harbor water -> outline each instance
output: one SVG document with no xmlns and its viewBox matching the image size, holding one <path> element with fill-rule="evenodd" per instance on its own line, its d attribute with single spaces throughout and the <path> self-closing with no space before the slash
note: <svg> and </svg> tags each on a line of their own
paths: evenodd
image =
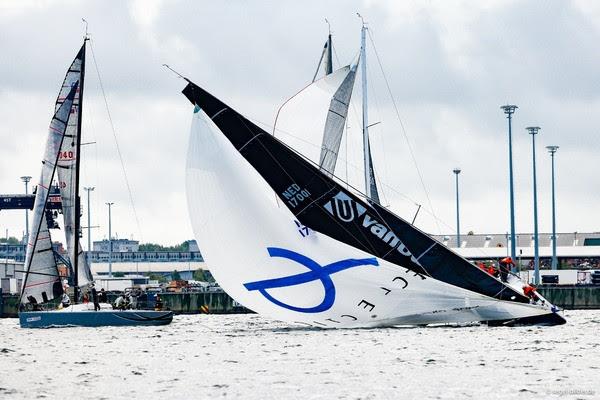
<svg viewBox="0 0 600 400">
<path fill-rule="evenodd" d="M 118 398 L 152 398 L 334 399 L 455 399 L 459 398 L 486 399 L 600 399 L 600 311 L 566 311 L 567 325 L 552 327 L 491 328 L 486 326 L 328 330 L 308 329 L 266 319 L 258 315 L 179 315 L 171 325 L 160 327 L 120 327 L 29 330 L 19 328 L 17 319 L 0 319 L 0 398 L 14 399 L 57 398 L 111 399 Z"/>
</svg>

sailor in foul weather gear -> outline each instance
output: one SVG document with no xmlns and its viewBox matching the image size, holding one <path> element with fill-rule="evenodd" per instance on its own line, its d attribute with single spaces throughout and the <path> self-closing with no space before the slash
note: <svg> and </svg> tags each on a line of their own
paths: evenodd
<svg viewBox="0 0 600 400">
<path fill-rule="evenodd" d="M 540 299 L 536 292 L 536 286 L 534 285 L 524 285 L 523 288 L 524 295 L 529 298 L 534 302 L 536 302 Z"/>
<path fill-rule="evenodd" d="M 509 274 L 511 270 L 511 266 L 515 265 L 511 257 L 506 257 L 499 261 L 500 277 L 503 282 L 507 282 L 507 279 Z"/>
</svg>

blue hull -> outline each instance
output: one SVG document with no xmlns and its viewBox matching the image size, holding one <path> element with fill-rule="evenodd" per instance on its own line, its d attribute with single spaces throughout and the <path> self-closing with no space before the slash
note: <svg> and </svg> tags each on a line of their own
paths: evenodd
<svg viewBox="0 0 600 400">
<path fill-rule="evenodd" d="M 122 311 L 116 310 L 111 310 L 109 311 L 75 311 L 65 312 L 43 311 L 19 312 L 20 327 L 25 328 L 41 328 L 78 326 L 83 327 L 122 326 L 148 326 L 165 325 L 171 323 L 173 316 L 173 311 L 131 310 Z"/>
</svg>

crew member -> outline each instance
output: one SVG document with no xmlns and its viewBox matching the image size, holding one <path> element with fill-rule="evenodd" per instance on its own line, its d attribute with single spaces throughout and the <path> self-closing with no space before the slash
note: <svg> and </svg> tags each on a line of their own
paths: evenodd
<svg viewBox="0 0 600 400">
<path fill-rule="evenodd" d="M 508 275 L 510 272 L 511 268 L 514 264 L 514 263 L 511 257 L 507 257 L 500 260 L 499 264 L 500 268 L 500 277 L 503 282 L 507 282 Z"/>
<path fill-rule="evenodd" d="M 107 295 L 104 289 L 105 288 L 101 288 L 100 292 L 98 294 L 98 299 L 99 303 L 106 303 L 107 301 Z"/>
<path fill-rule="evenodd" d="M 486 271 L 491 275 L 497 278 L 498 276 L 499 278 L 499 271 L 491 264 L 487 266 Z"/>
<path fill-rule="evenodd" d="M 536 286 L 534 285 L 527 285 L 527 284 L 523 286 L 523 291 L 525 296 L 536 302 L 540 299 L 536 292 Z"/>
<path fill-rule="evenodd" d="M 121 294 L 115 301 L 115 308 L 120 310 L 124 310 L 126 307 L 126 302 L 125 298 L 123 294 Z"/>
<path fill-rule="evenodd" d="M 61 300 L 62 307 L 65 308 L 69 307 L 71 304 L 69 296 L 68 297 L 67 293 L 63 293 Z"/>
<path fill-rule="evenodd" d="M 91 285 L 91 290 L 90 288 L 92 298 L 94 305 L 94 310 L 96 311 L 100 310 L 100 308 L 97 290 L 96 289 L 93 283 Z"/>
<path fill-rule="evenodd" d="M 156 293 L 154 297 L 155 297 L 155 311 L 159 311 L 162 310 L 163 306 L 162 298 L 161 297 L 159 293 Z"/>
</svg>

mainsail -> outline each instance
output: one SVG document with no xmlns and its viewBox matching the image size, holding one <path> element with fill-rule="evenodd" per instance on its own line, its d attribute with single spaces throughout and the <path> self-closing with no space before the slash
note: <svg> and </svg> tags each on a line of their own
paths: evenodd
<svg viewBox="0 0 600 400">
<path fill-rule="evenodd" d="M 316 80 L 322 65 L 323 67 L 324 75 L 328 75 L 333 72 L 332 51 L 332 37 L 330 32 L 324 46 L 312 81 L 314 82 Z"/>
<path fill-rule="evenodd" d="M 333 96 L 331 100 L 327 115 L 324 131 L 319 162 L 319 166 L 324 172 L 330 176 L 334 174 L 340 146 L 342 139 L 356 75 L 356 64 L 350 70 Z"/>
<path fill-rule="evenodd" d="M 33 213 L 30 229 L 31 234 L 26 253 L 25 266 L 26 273 L 23 285 L 21 301 L 26 302 L 34 299 L 38 303 L 46 302 L 62 295 L 62 286 L 54 255 L 46 218 L 46 208 L 49 192 L 55 173 L 61 148 L 65 135 L 75 95 L 79 87 L 79 81 L 74 81 L 67 93 L 62 103 L 53 116 L 50 126 L 42 166 L 41 177 L 36 189 Z"/>
<path fill-rule="evenodd" d="M 78 219 L 76 213 L 80 213 L 79 206 L 78 190 L 79 160 L 81 140 L 81 118 L 82 98 L 85 67 L 85 55 L 86 45 L 85 41 L 67 72 L 56 102 L 55 110 L 60 108 L 74 82 L 81 82 L 73 100 L 73 105 L 58 159 L 58 179 L 62 203 L 62 210 L 64 218 L 64 228 L 68 254 L 72 266 L 78 265 L 75 272 L 77 276 L 75 281 L 78 286 L 84 286 L 93 280 L 92 274 L 81 246 L 78 233 L 79 227 L 77 223 Z M 74 261 L 77 256 L 77 262 Z"/>
<path fill-rule="evenodd" d="M 497 299 L 529 304 L 529 299 L 522 294 L 492 277 L 409 223 L 375 203 L 364 201 L 321 172 L 297 153 L 216 98 L 190 81 L 183 91 L 190 102 L 203 110 L 234 147 L 270 186 L 302 225 L 336 240 L 408 270 L 424 279 L 431 277 L 454 286 Z"/>
</svg>

